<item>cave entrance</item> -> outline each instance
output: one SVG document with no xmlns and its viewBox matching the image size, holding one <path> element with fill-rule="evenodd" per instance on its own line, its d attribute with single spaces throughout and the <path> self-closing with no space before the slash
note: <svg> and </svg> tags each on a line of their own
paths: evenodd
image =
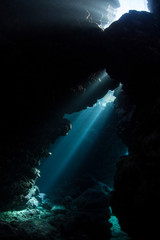
<svg viewBox="0 0 160 240">
<path fill-rule="evenodd" d="M 117 20 L 124 14 L 130 11 L 130 10 L 143 11 L 149 11 L 148 6 L 148 1 L 146 0 L 133 0 L 135 1 L 127 0 L 119 0 L 120 4 L 120 7 L 116 9 L 116 19 L 114 20 Z"/>
<path fill-rule="evenodd" d="M 145 11 L 149 12 L 148 5 L 148 1 L 146 0 L 133 0 L 135 1 L 127 0 L 119 0 L 119 4 L 115 2 L 113 5 L 109 3 L 108 4 L 106 8 L 106 3 L 105 1 L 105 6 L 103 6 L 103 12 L 102 17 L 100 23 L 101 24 L 97 24 L 102 30 L 106 29 L 108 27 L 114 22 L 118 20 L 123 14 L 127 13 L 131 10 L 141 11 Z M 102 4 L 104 4 L 103 2 Z"/>
<path fill-rule="evenodd" d="M 117 124 L 117 120 L 115 114 L 114 102 L 116 98 L 114 95 L 114 91 L 109 91 L 106 95 L 95 103 L 92 107 L 88 107 L 82 111 L 64 115 L 64 118 L 68 119 L 72 124 L 72 128 L 66 136 L 59 137 L 53 146 L 51 146 L 49 150 L 52 154 L 43 162 L 40 168 L 41 173 L 41 177 L 37 180 L 37 184 L 40 190 L 40 192 L 50 194 L 56 193 L 60 191 L 64 191 L 64 196 L 66 191 L 76 191 L 75 189 L 79 188 L 83 190 L 89 186 L 93 180 L 102 182 L 113 188 L 113 180 L 116 168 L 116 162 L 120 157 L 126 153 L 127 149 L 118 136 L 116 128 Z M 120 85 L 117 89 L 118 92 L 121 87 Z"/>
</svg>

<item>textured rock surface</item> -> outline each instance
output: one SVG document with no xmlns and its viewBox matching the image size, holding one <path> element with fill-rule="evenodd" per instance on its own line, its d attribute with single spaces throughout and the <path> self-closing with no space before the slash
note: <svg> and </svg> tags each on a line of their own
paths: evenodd
<svg viewBox="0 0 160 240">
<path fill-rule="evenodd" d="M 47 149 L 50 143 L 54 141 L 57 137 L 61 135 L 65 135 L 68 131 L 70 127 L 70 123 L 66 120 L 62 121 L 59 117 L 59 122 L 54 125 L 54 121 L 50 122 L 51 123 L 47 122 L 48 126 L 41 125 L 36 131 L 28 136 L 27 135 L 23 136 L 20 132 L 20 135 L 9 135 L 10 141 L 8 142 L 4 141 L 3 135 L 1 138 L 2 142 L 1 161 L 1 165 L 0 172 L 2 180 L 1 181 L 1 192 L 0 205 L 1 211 L 5 210 L 18 209 L 22 209 L 27 201 L 28 201 L 27 196 L 30 190 L 34 186 L 36 178 L 40 176 L 40 172 L 37 168 L 40 163 L 40 157 L 41 161 L 47 157 L 48 153 Z M 32 191 L 33 195 L 37 192 Z"/>
<path fill-rule="evenodd" d="M 100 238 L 103 239 L 109 239 L 111 235 L 110 227 L 113 225 L 107 220 L 109 220 L 111 213 L 109 209 L 109 201 L 110 189 L 104 184 L 99 182 L 86 190 L 86 191 L 81 193 L 78 197 L 74 198 L 67 196 L 63 199 L 62 196 L 61 201 L 64 205 L 54 205 L 52 201 L 51 206 L 53 207 L 49 209 L 47 205 L 47 200 L 44 196 L 43 202 L 39 200 L 39 206 L 35 208 L 26 209 L 22 211 L 7 212 L 0 214 L 0 224 L 1 236 L 5 239 L 21 239 L 23 234 L 23 239 L 28 240 L 37 239 L 58 240 L 56 239 L 64 240 L 62 239 L 68 240 L 77 239 L 81 240 L 84 239 L 88 240 Z M 60 199 L 58 200 L 60 203 Z"/>
<path fill-rule="evenodd" d="M 62 233 L 64 235 L 64 239 L 97 239 L 98 237 L 102 239 L 108 239 L 111 234 L 110 229 L 111 225 L 108 221 L 110 217 L 109 204 L 109 195 L 110 191 L 107 186 L 100 183 L 88 189 L 70 203 L 71 211 L 68 211 L 64 214 L 58 215 L 54 223 L 53 219 L 53 225 L 59 229 Z"/>
<path fill-rule="evenodd" d="M 159 173 L 160 168 L 159 161 L 160 158 L 159 145 L 160 130 L 159 125 L 160 118 L 159 109 L 159 92 L 160 88 L 159 79 L 159 67 L 160 48 L 159 39 L 160 27 L 156 19 L 152 14 L 146 13 L 138 13 L 134 11 L 125 15 L 117 22 L 112 25 L 106 32 L 106 36 L 110 35 L 112 39 L 111 43 L 115 45 L 115 49 L 107 69 L 112 77 L 114 77 L 123 83 L 123 88 L 125 93 L 120 94 L 116 101 L 116 108 L 119 124 L 118 128 L 119 134 L 129 148 L 129 155 L 122 158 L 117 164 L 117 171 L 115 179 L 115 188 L 111 199 L 113 211 L 119 219 L 122 229 L 130 234 L 133 239 L 139 239 L 150 236 L 151 237 L 156 236 L 158 229 L 158 224 L 154 221 L 156 214 L 160 214 L 159 201 L 159 182 L 160 184 Z M 129 97 L 129 103 L 127 100 Z"/>
</svg>

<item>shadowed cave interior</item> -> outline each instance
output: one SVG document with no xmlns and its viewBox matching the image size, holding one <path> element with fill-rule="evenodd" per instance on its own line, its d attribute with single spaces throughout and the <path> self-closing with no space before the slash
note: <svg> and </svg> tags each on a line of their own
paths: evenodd
<svg viewBox="0 0 160 240">
<path fill-rule="evenodd" d="M 134 240 L 157 237 L 158 229 L 158 221 L 153 221 L 159 214 L 160 161 L 159 134 L 160 103 L 159 92 L 160 88 L 159 77 L 160 45 L 160 4 L 158 0 L 141 0 L 132 2 L 128 0 L 71 1 L 35 0 L 13 0 L 0 3 L 0 40 L 1 108 L 1 118 L 0 181 L 1 187 L 0 210 L 0 239 L 49 240 L 125 240 L 129 239 Z"/>
</svg>

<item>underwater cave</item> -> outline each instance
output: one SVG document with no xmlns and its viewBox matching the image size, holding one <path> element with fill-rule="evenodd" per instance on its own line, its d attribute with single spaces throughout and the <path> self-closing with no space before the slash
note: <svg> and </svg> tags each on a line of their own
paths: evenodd
<svg viewBox="0 0 160 240">
<path fill-rule="evenodd" d="M 0 179 L 1 187 L 0 210 L 0 239 L 5 240 L 99 240 L 134 240 L 157 237 L 158 231 L 158 221 L 152 221 L 159 215 L 160 159 L 159 134 L 160 110 L 160 93 L 159 73 L 160 51 L 160 4 L 158 0 L 91 0 L 69 0 L 27 0 L 13 0 L 0 3 L 0 38 L 1 108 L 1 122 Z"/>
</svg>

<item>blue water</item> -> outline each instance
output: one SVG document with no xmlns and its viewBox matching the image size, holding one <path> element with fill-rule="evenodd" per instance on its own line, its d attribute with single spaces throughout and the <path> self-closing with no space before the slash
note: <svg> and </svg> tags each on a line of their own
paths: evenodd
<svg viewBox="0 0 160 240">
<path fill-rule="evenodd" d="M 83 167 L 88 168 L 88 174 L 95 172 L 98 168 L 100 172 L 103 171 L 103 164 L 106 165 L 107 159 L 107 153 L 102 153 L 109 150 L 110 154 L 110 158 L 115 158 L 115 152 L 113 144 L 115 144 L 113 139 L 112 139 L 113 143 L 109 147 L 105 149 L 101 149 L 101 138 L 104 133 L 103 132 L 104 127 L 108 126 L 108 138 L 112 138 L 112 132 L 113 131 L 109 129 L 111 118 L 114 112 L 114 102 L 115 98 L 113 95 L 115 91 L 109 91 L 102 99 L 97 101 L 95 105 L 79 112 L 76 112 L 72 114 L 66 114 L 64 117 L 70 121 L 72 125 L 72 129 L 68 133 L 68 135 L 61 137 L 50 147 L 49 151 L 53 154 L 47 158 L 42 164 L 40 168 L 41 174 L 41 178 L 37 182 L 41 192 L 49 193 L 62 178 L 64 181 L 72 176 L 76 177 L 74 176 L 81 170 L 81 175 L 83 172 Z M 106 154 L 106 160 L 102 155 Z M 110 139 L 106 140 L 110 142 Z M 125 154 L 126 150 L 125 148 L 124 153 Z M 99 155 L 99 151 L 101 152 Z M 117 155 L 117 149 L 116 152 Z"/>
</svg>

